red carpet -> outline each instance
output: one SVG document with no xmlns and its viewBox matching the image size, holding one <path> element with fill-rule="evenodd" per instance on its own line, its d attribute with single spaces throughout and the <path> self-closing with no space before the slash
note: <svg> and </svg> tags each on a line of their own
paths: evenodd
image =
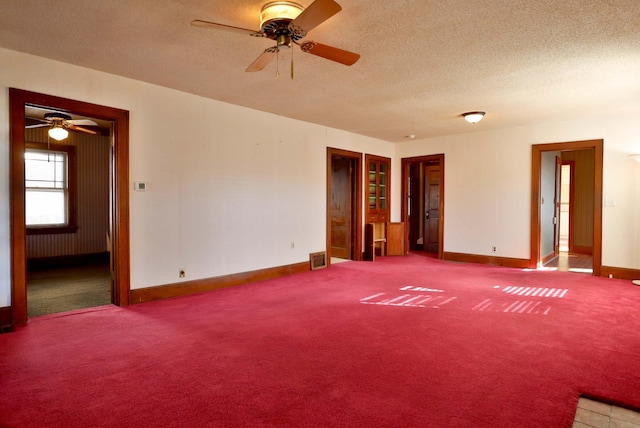
<svg viewBox="0 0 640 428">
<path fill-rule="evenodd" d="M 0 426 L 19 427 L 170 427 L 174 426 L 203 427 L 570 427 L 580 394 L 628 407 L 640 408 L 640 289 L 627 281 L 596 278 L 580 274 L 529 272 L 514 269 L 444 262 L 415 255 L 333 265 L 326 269 L 204 294 L 120 308 L 111 305 L 86 311 L 35 318 L 17 332 L 0 335 Z"/>
</svg>

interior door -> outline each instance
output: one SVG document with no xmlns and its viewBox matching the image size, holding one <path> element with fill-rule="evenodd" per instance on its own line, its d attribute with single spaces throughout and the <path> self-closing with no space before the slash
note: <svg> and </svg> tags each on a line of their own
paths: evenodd
<svg viewBox="0 0 640 428">
<path fill-rule="evenodd" d="M 352 190 L 353 188 L 351 166 L 351 160 L 347 158 L 339 156 L 333 156 L 331 160 L 331 201 L 330 205 L 331 225 L 331 256 L 346 259 L 351 259 L 351 233 L 353 213 L 352 210 Z"/>
<path fill-rule="evenodd" d="M 554 253 L 557 257 L 559 255 L 560 235 L 560 221 L 561 199 L 561 188 L 562 166 L 562 158 L 559 156 L 555 156 L 555 173 L 554 196 L 554 214 L 553 218 L 554 230 Z"/>
<path fill-rule="evenodd" d="M 408 232 L 409 250 L 416 251 L 423 251 L 423 236 L 421 232 L 423 229 L 423 224 L 421 188 L 421 168 L 422 164 L 409 165 L 409 172 L 408 183 L 406 183 L 408 194 Z"/>
<path fill-rule="evenodd" d="M 424 168 L 424 199 L 425 207 L 424 236 L 425 252 L 437 253 L 439 248 L 439 236 L 440 206 L 440 167 L 436 165 L 426 165 Z"/>
</svg>

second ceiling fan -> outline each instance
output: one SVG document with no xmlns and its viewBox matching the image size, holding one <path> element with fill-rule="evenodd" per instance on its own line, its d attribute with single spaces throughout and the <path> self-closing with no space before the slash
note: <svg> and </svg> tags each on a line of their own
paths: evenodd
<svg viewBox="0 0 640 428">
<path fill-rule="evenodd" d="M 285 1 L 270 2 L 264 5 L 260 13 L 261 23 L 258 31 L 212 22 L 200 20 L 195 20 L 190 23 L 194 26 L 229 31 L 257 37 L 265 37 L 276 41 L 276 45 L 265 49 L 259 57 L 244 71 L 251 72 L 260 71 L 275 58 L 280 51 L 291 49 L 293 44 L 299 45 L 302 51 L 349 66 L 358 61 L 361 55 L 312 41 L 301 41 L 307 34 L 311 30 L 343 9 L 334 0 L 316 0 L 305 8 L 296 3 Z M 291 75 L 293 79 L 293 61 Z"/>
</svg>

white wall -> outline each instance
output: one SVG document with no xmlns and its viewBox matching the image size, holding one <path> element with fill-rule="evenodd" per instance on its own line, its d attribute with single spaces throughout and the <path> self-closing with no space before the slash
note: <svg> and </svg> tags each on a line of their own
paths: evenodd
<svg viewBox="0 0 640 428">
<path fill-rule="evenodd" d="M 616 198 L 616 207 L 603 207 L 603 266 L 640 269 L 640 207 L 638 170 L 640 165 L 629 158 L 629 154 L 640 153 L 640 123 L 631 114 L 552 123 L 492 131 L 484 131 L 401 143 L 396 150 L 396 162 L 405 157 L 445 153 L 445 210 L 444 251 L 488 255 L 492 244 L 496 246 L 498 256 L 529 259 L 530 245 L 531 145 L 597 139 L 604 139 L 603 192 L 605 198 Z M 483 120 L 490 120 L 490 112 Z M 464 123 L 460 126 L 473 126 Z M 482 122 L 477 126 L 481 130 Z M 399 180 L 399 175 L 393 178 Z"/>
<path fill-rule="evenodd" d="M 499 256 L 529 259 L 531 145 L 604 138 L 604 197 L 615 198 L 617 206 L 603 208 L 603 265 L 640 269 L 640 164 L 629 159 L 628 154 L 640 153 L 640 123 L 632 116 L 579 120 L 484 132 L 480 122 L 477 132 L 395 144 L 243 108 L 95 71 L 11 51 L 0 48 L 0 166 L 0 308 L 10 304 L 9 147 L 8 87 L 12 87 L 130 110 L 130 181 L 148 181 L 148 192 L 131 192 L 131 283 L 132 289 L 178 282 L 178 269 L 185 268 L 189 280 L 306 261 L 310 252 L 325 250 L 326 146 L 393 158 L 391 221 L 400 220 L 400 195 L 401 157 L 445 153 L 445 251 L 488 255 L 495 245 Z"/>
<path fill-rule="evenodd" d="M 183 268 L 190 280 L 308 261 L 309 253 L 324 250 L 326 245 L 326 147 L 331 147 L 392 157 L 394 146 L 390 143 L 312 124 L 285 118 L 91 70 L 7 50 L 0 50 L 0 163 L 0 307 L 10 305 L 9 168 L 9 133 L 8 88 L 11 87 L 124 109 L 130 111 L 130 182 L 147 181 L 148 191 L 130 193 L 131 255 L 131 289 L 179 282 L 178 271 Z"/>
</svg>

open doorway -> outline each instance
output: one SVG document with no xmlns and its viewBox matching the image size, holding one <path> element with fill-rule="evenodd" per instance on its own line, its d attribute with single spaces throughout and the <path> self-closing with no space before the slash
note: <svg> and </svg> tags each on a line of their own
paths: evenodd
<svg viewBox="0 0 640 428">
<path fill-rule="evenodd" d="M 25 154 L 30 147 L 42 148 L 42 142 L 30 142 L 29 139 L 38 137 L 27 134 L 29 124 L 33 124 L 32 118 L 27 119 L 36 114 L 31 109 L 39 109 L 71 116 L 76 115 L 112 124 L 106 149 L 111 164 L 106 167 L 108 174 L 107 190 L 108 200 L 101 203 L 106 203 L 109 229 L 101 238 L 106 250 L 110 248 L 110 276 L 113 280 L 110 299 L 112 303 L 119 305 L 129 305 L 129 267 L 128 134 L 128 111 L 46 95 L 11 88 L 9 93 L 10 105 L 10 159 L 11 193 L 11 240 L 12 324 L 17 325 L 26 323 L 28 316 L 27 285 L 27 253 L 33 249 L 28 247 L 27 240 L 33 235 L 28 232 L 26 212 L 27 190 L 25 179 Z M 71 220 L 61 234 L 73 234 L 78 225 Z M 75 209 L 72 203 L 63 206 L 67 213 L 72 215 Z M 72 153 L 61 147 L 52 152 L 64 153 Z M 48 152 L 47 157 L 56 155 Z M 61 159 L 60 166 L 65 162 Z"/>
<path fill-rule="evenodd" d="M 406 158 L 402 158 L 402 210 L 401 214 L 403 221 L 407 226 L 405 229 L 406 237 L 405 241 L 406 251 L 418 251 L 442 259 L 443 255 L 444 201 L 444 154 Z"/>
<path fill-rule="evenodd" d="M 25 110 L 25 202 L 27 281 L 27 306 L 29 318 L 49 314 L 104 305 L 113 303 L 110 238 L 112 227 L 109 212 L 112 191 L 110 175 L 113 122 L 80 116 L 70 112 L 62 112 L 49 108 L 27 104 Z M 62 136 L 54 132 L 61 129 Z"/>
<path fill-rule="evenodd" d="M 362 154 L 339 149 L 327 148 L 327 247 L 328 251 L 327 260 L 329 264 L 347 260 L 362 260 Z"/>
<path fill-rule="evenodd" d="M 531 254 L 531 267 L 593 274 L 599 277 L 601 268 L 602 204 L 602 140 L 533 145 L 532 187 Z"/>
</svg>

